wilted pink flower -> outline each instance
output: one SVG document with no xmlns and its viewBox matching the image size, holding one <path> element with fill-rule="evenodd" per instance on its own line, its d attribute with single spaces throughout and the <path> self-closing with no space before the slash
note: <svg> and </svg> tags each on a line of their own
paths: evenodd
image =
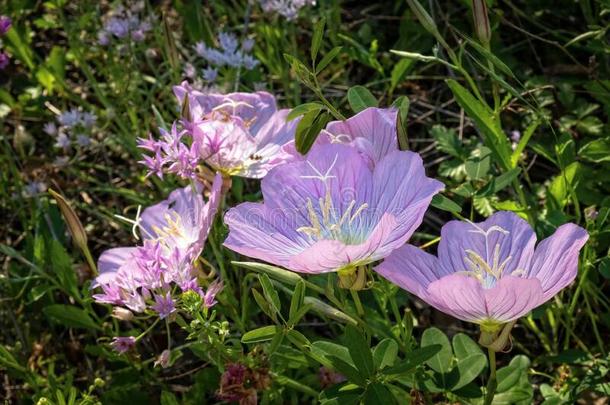
<svg viewBox="0 0 610 405">
<path fill-rule="evenodd" d="M 185 129 L 180 131 L 175 124 L 170 133 L 164 132 L 161 140 L 148 139 L 139 141 L 140 147 L 152 152 L 152 156 L 145 156 L 144 162 L 152 172 L 160 176 L 165 172 L 175 173 L 182 177 L 192 178 L 198 165 L 204 163 L 225 175 L 234 175 L 251 178 L 262 178 L 273 167 L 294 159 L 289 146 L 293 142 L 298 120 L 286 121 L 289 110 L 277 110 L 274 97 L 267 92 L 219 94 L 205 94 L 191 88 L 187 83 L 175 87 L 174 91 L 181 104 L 188 98 L 189 112 L 189 120 L 183 120 Z"/>
<path fill-rule="evenodd" d="M 393 109 L 384 109 L 371 107 L 364 110 L 352 117 L 344 121 L 333 121 L 327 124 L 326 128 L 322 131 L 316 140 L 316 144 L 325 144 L 332 143 L 347 144 L 356 148 L 373 165 L 388 154 L 399 150 L 398 146 L 396 121 L 397 119 L 397 110 Z"/>
<path fill-rule="evenodd" d="M 550 237 L 544 240 L 535 248 L 536 238 L 534 231 L 527 222 L 510 212 L 498 212 L 482 223 L 451 221 L 442 228 L 437 258 L 412 245 L 406 245 L 396 250 L 382 263 L 374 269 L 385 278 L 422 299 L 439 310 L 462 320 L 479 324 L 486 330 L 495 330 L 501 325 L 517 319 L 548 300 L 573 281 L 577 274 L 579 251 L 589 237 L 585 230 L 571 223 L 563 225 Z"/>
<path fill-rule="evenodd" d="M 221 176 L 217 175 L 212 188 L 209 201 L 205 204 L 199 187 L 188 187 L 173 191 L 167 200 L 146 209 L 135 223 L 141 231 L 144 241 L 141 246 L 116 248 L 105 251 L 100 257 L 98 263 L 100 274 L 96 279 L 94 286 L 102 287 L 103 293 L 92 296 L 96 301 L 126 307 L 135 312 L 141 312 L 148 308 L 156 311 L 162 319 L 173 312 L 175 305 L 169 293 L 173 285 L 177 285 L 182 291 L 191 290 L 202 293 L 196 282 L 194 262 L 201 254 L 220 201 Z"/>
<path fill-rule="evenodd" d="M 126 337 L 117 337 L 113 338 L 113 340 L 110 344 L 113 349 L 117 352 L 122 354 L 127 352 L 134 348 L 136 343 L 136 339 L 132 336 L 128 336 Z"/>
<path fill-rule="evenodd" d="M 160 366 L 163 368 L 167 368 L 170 366 L 171 352 L 170 350 L 166 349 L 158 356 L 157 360 L 155 360 L 154 364 L 155 368 L 156 366 Z"/>
<path fill-rule="evenodd" d="M 216 304 L 217 302 L 215 298 L 217 294 L 221 291 L 224 286 L 222 281 L 220 279 L 216 279 L 215 281 L 210 284 L 203 297 L 203 304 L 206 308 L 210 308 Z"/>
<path fill-rule="evenodd" d="M 420 224 L 433 196 L 443 189 L 443 184 L 426 176 L 421 159 L 417 153 L 396 151 L 385 156 L 372 169 L 367 159 L 354 148 L 346 145 L 332 144 L 315 146 L 304 160 L 286 164 L 271 170 L 261 183 L 264 203 L 244 203 L 228 211 L 224 222 L 230 227 L 225 246 L 239 253 L 275 264 L 297 272 L 318 273 L 338 271 L 340 275 L 352 273 L 356 267 L 380 260 L 405 243 Z"/>
</svg>

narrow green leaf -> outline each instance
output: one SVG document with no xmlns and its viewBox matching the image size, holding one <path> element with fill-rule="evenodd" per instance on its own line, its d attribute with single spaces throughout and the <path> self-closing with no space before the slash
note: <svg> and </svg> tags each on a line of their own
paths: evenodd
<svg viewBox="0 0 610 405">
<path fill-rule="evenodd" d="M 506 136 L 503 131 L 498 120 L 494 118 L 493 113 L 489 107 L 483 104 L 471 94 L 468 90 L 451 78 L 446 81 L 460 106 L 475 123 L 481 132 L 485 143 L 492 151 L 499 163 L 502 169 L 506 170 L 512 167 L 510 162 L 511 149 Z"/>
<path fill-rule="evenodd" d="M 290 322 L 299 310 L 303 305 L 304 298 L 305 292 L 305 285 L 304 281 L 299 281 L 295 287 L 292 296 L 290 305 L 289 316 Z"/>
<path fill-rule="evenodd" d="M 245 344 L 257 343 L 271 340 L 278 334 L 282 333 L 282 330 L 279 326 L 273 325 L 258 328 L 247 332 L 242 336 L 241 342 Z"/>
<path fill-rule="evenodd" d="M 252 289 L 252 293 L 255 300 L 257 304 L 264 313 L 273 320 L 275 321 L 277 320 L 276 313 L 278 312 L 276 312 L 272 309 L 270 304 L 266 299 L 258 290 L 254 289 Z"/>
<path fill-rule="evenodd" d="M 318 73 L 325 69 L 332 61 L 341 51 L 342 50 L 342 46 L 337 46 L 330 50 L 321 60 L 317 65 L 315 71 L 317 73 Z"/>
<path fill-rule="evenodd" d="M 267 274 L 259 274 L 258 278 L 261 285 L 263 289 L 263 294 L 273 310 L 279 315 L 281 308 L 281 302 L 279 296 Z"/>
<path fill-rule="evenodd" d="M 439 209 L 450 212 L 456 212 L 458 213 L 462 211 L 462 208 L 456 203 L 447 197 L 441 194 L 437 194 L 433 196 L 431 203 L 432 206 Z"/>
<path fill-rule="evenodd" d="M 291 285 L 296 285 L 299 281 L 303 280 L 301 276 L 294 272 L 289 271 L 278 267 L 256 262 L 243 262 L 231 261 L 232 264 L 246 269 L 255 271 L 259 273 L 263 273 L 268 275 L 272 278 L 281 282 Z"/>
<path fill-rule="evenodd" d="M 377 99 L 371 94 L 369 90 L 362 86 L 357 85 L 348 89 L 347 96 L 350 106 L 355 113 L 361 112 L 363 110 L 369 107 L 377 107 L 378 103 Z"/>
<path fill-rule="evenodd" d="M 407 128 L 408 120 L 407 122 L 410 103 L 409 98 L 405 96 L 401 96 L 393 103 L 393 107 L 398 108 L 396 122 L 397 134 L 397 138 L 399 149 L 404 151 L 409 149 Z"/>
<path fill-rule="evenodd" d="M 603 138 L 594 140 L 586 144 L 579 150 L 578 155 L 582 158 L 589 161 L 597 163 L 606 162 L 610 162 L 610 138 Z"/>
<path fill-rule="evenodd" d="M 348 315 L 341 311 L 327 304 L 316 298 L 307 296 L 305 297 L 304 302 L 306 305 L 310 305 L 313 310 L 317 312 L 322 316 L 326 316 L 341 322 L 354 325 L 357 325 L 357 321 Z"/>
<path fill-rule="evenodd" d="M 318 111 L 324 109 L 324 105 L 318 102 L 308 102 L 310 103 L 305 103 L 297 106 L 290 111 L 286 118 L 287 121 L 291 121 L 298 117 L 306 114 L 312 111 Z"/>
<path fill-rule="evenodd" d="M 496 193 L 502 190 L 513 182 L 518 177 L 521 172 L 521 168 L 517 167 L 507 171 L 494 179 L 493 182 L 493 192 Z"/>
<path fill-rule="evenodd" d="M 331 116 L 328 112 L 311 111 L 303 116 L 303 117 L 297 126 L 295 137 L 295 146 L 298 152 L 304 155 L 308 152 L 315 142 L 320 132 L 328 122 Z"/>
<path fill-rule="evenodd" d="M 326 21 L 325 18 L 321 18 L 315 25 L 314 27 L 311 46 L 311 58 L 314 65 L 321 45 L 324 33 L 325 25 Z"/>
</svg>

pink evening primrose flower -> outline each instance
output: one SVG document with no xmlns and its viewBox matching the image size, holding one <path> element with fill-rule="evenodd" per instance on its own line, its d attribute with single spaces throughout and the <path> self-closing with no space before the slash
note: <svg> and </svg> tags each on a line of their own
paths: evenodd
<svg viewBox="0 0 610 405">
<path fill-rule="evenodd" d="M 560 226 L 553 235 L 544 240 L 535 247 L 536 235 L 528 223 L 513 213 L 504 211 L 496 213 L 482 223 L 450 221 L 442 229 L 437 258 L 412 245 L 406 245 L 396 250 L 374 269 L 383 277 L 420 298 L 439 310 L 462 320 L 481 325 L 482 330 L 493 331 L 498 329 L 500 325 L 515 321 L 551 298 L 573 281 L 577 274 L 579 251 L 588 239 L 588 233 L 580 227 L 570 223 Z"/>
<path fill-rule="evenodd" d="M 333 143 L 346 144 L 355 147 L 370 163 L 373 166 L 388 154 L 399 150 L 398 146 L 396 121 L 397 119 L 397 109 L 387 109 L 370 107 L 360 112 L 344 121 L 335 121 L 329 122 L 324 130 L 322 130 L 316 141 L 316 145 Z"/>
<path fill-rule="evenodd" d="M 420 224 L 433 196 L 444 188 L 442 182 L 426 177 L 420 156 L 412 152 L 394 151 L 385 156 L 372 169 L 367 159 L 354 148 L 345 144 L 316 145 L 303 160 L 289 163 L 271 170 L 261 183 L 264 203 L 243 203 L 228 211 L 224 219 L 230 230 L 224 245 L 241 254 L 269 262 L 301 273 L 321 273 L 338 271 L 341 276 L 354 274 L 356 268 L 381 259 L 404 244 Z"/>
<path fill-rule="evenodd" d="M 174 87 L 174 93 L 182 105 L 187 97 L 189 106 L 189 119 L 183 121 L 186 132 L 191 138 L 191 145 L 196 145 L 199 159 L 218 171 L 226 175 L 233 175 L 250 178 L 263 178 L 270 169 L 294 159 L 289 147 L 294 141 L 298 119 L 286 121 L 290 109 L 277 110 L 274 96 L 266 92 L 217 94 L 206 94 L 193 89 L 186 81 L 182 85 Z"/>
<path fill-rule="evenodd" d="M 201 187 L 187 187 L 173 191 L 167 200 L 145 209 L 140 218 L 134 221 L 134 228 L 139 227 L 144 240 L 142 246 L 113 248 L 103 252 L 98 261 L 99 275 L 95 280 L 94 287 L 101 287 L 103 293 L 92 296 L 96 301 L 125 307 L 135 312 L 142 312 L 147 309 L 155 310 L 162 318 L 174 311 L 173 302 L 169 294 L 175 284 L 183 291 L 192 290 L 204 295 L 196 281 L 194 261 L 198 258 L 202 251 L 220 202 L 222 179 L 218 173 L 213 184 L 209 200 L 206 204 L 201 194 Z"/>
</svg>

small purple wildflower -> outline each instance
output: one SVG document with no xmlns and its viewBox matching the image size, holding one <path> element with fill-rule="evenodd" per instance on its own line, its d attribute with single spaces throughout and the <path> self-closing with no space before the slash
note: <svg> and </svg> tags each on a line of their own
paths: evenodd
<svg viewBox="0 0 610 405">
<path fill-rule="evenodd" d="M 43 125 L 43 131 L 49 135 L 54 136 L 58 133 L 58 129 L 55 123 L 51 122 L 49 122 Z"/>
<path fill-rule="evenodd" d="M 2 15 L 0 15 L 0 36 L 4 35 L 8 32 L 12 25 L 12 21 L 10 17 Z"/>
<path fill-rule="evenodd" d="M 521 138 L 521 132 L 517 130 L 514 130 L 510 132 L 510 137 L 513 142 L 518 143 Z"/>
<path fill-rule="evenodd" d="M 91 143 L 91 139 L 89 136 L 81 134 L 78 134 L 76 140 L 77 144 L 82 147 L 86 147 L 90 145 Z"/>
<path fill-rule="evenodd" d="M 512 212 L 501 211 L 480 223 L 450 221 L 442 227 L 437 258 L 412 245 L 405 245 L 396 250 L 384 261 L 374 269 L 385 278 L 417 296 L 439 310 L 459 319 L 481 325 L 482 331 L 495 333 L 504 325 L 516 320 L 550 299 L 573 281 L 577 274 L 579 251 L 588 239 L 588 233 L 582 228 L 570 223 L 560 226 L 553 235 L 544 240 L 535 247 L 536 235 L 529 224 Z"/>
<path fill-rule="evenodd" d="M 261 6 L 265 12 L 274 12 L 278 13 L 283 16 L 288 20 L 292 20 L 296 18 L 300 9 L 308 5 L 313 5 L 317 4 L 315 0 L 258 0 Z"/>
<path fill-rule="evenodd" d="M 195 78 L 197 71 L 196 73 L 196 68 L 190 63 L 186 63 L 183 69 L 183 75 L 188 78 L 193 79 Z"/>
<path fill-rule="evenodd" d="M 0 51 L 0 70 L 3 70 L 8 66 L 10 59 L 7 53 Z"/>
<path fill-rule="evenodd" d="M 28 198 L 32 198 L 38 196 L 39 194 L 43 193 L 47 190 L 47 186 L 46 183 L 38 181 L 32 181 L 25 186 L 24 189 L 23 193 L 24 197 Z"/>
<path fill-rule="evenodd" d="M 239 42 L 236 36 L 230 33 L 221 32 L 218 36 L 219 49 L 210 48 L 202 42 L 196 43 L 194 49 L 197 54 L 204 59 L 211 65 L 219 67 L 227 66 L 236 68 L 242 66 L 247 70 L 251 70 L 259 64 L 259 61 L 249 54 L 254 44 L 253 39 L 246 39 L 242 44 L 240 50 Z"/>
<path fill-rule="evenodd" d="M 123 354 L 133 349 L 136 343 L 136 339 L 132 336 L 125 337 L 117 337 L 113 338 L 113 340 L 110 344 L 113 350 L 121 354 Z"/>
<path fill-rule="evenodd" d="M 170 292 L 166 292 L 165 296 L 161 295 L 155 295 L 154 300 L 155 298 L 155 304 L 150 307 L 158 313 L 160 318 L 163 319 L 175 312 L 175 303 L 170 294 Z"/>
<path fill-rule="evenodd" d="M 211 283 L 203 296 L 203 305 L 208 309 L 215 305 L 217 302 L 215 298 L 218 293 L 222 290 L 224 286 L 222 280 L 218 279 Z"/>
<path fill-rule="evenodd" d="M 130 9 L 120 6 L 110 13 L 110 17 L 107 18 L 102 28 L 97 35 L 99 44 L 103 46 L 109 45 L 113 37 L 121 40 L 130 39 L 135 42 L 140 42 L 144 40 L 146 35 L 152 28 L 151 17 L 142 20 L 138 14 L 143 10 L 137 6 Z"/>
<path fill-rule="evenodd" d="M 61 132 L 57 135 L 55 146 L 59 148 L 61 148 L 65 150 L 69 148 L 71 143 L 69 138 L 65 133 Z"/>
<path fill-rule="evenodd" d="M 203 70 L 203 80 L 204 80 L 209 83 L 214 82 L 217 78 L 218 74 L 218 70 L 216 68 L 208 67 Z"/>
</svg>

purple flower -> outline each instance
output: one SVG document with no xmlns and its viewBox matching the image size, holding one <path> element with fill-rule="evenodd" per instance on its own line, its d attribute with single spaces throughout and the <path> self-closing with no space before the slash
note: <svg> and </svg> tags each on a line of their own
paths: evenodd
<svg viewBox="0 0 610 405">
<path fill-rule="evenodd" d="M 55 123 L 51 122 L 47 122 L 43 127 L 43 131 L 49 135 L 54 136 L 57 134 L 58 130 L 58 129 Z"/>
<path fill-rule="evenodd" d="M 129 351 L 134 348 L 136 343 L 136 339 L 131 336 L 126 337 L 115 337 L 111 343 L 111 347 L 117 352 L 121 354 L 125 353 Z"/>
<path fill-rule="evenodd" d="M 98 263 L 100 274 L 95 280 L 94 287 L 102 287 L 103 293 L 92 296 L 98 302 L 124 306 L 135 312 L 142 312 L 148 307 L 156 311 L 163 317 L 172 312 L 174 303 L 168 299 L 172 284 L 190 287 L 189 281 L 193 280 L 195 271 L 194 262 L 200 255 L 220 202 L 221 176 L 217 175 L 212 188 L 209 201 L 204 203 L 201 187 L 187 187 L 173 191 L 167 200 L 146 209 L 134 223 L 141 231 L 144 241 L 141 246 L 116 248 L 105 251 L 100 257 Z M 149 303 L 154 296 L 154 303 Z"/>
<path fill-rule="evenodd" d="M 218 75 L 218 70 L 214 68 L 209 67 L 203 70 L 203 79 L 207 82 L 214 82 L 216 79 Z"/>
<path fill-rule="evenodd" d="M 244 52 L 251 52 L 254 46 L 255 42 L 253 38 L 247 38 L 242 42 L 242 46 L 241 47 Z"/>
<path fill-rule="evenodd" d="M 63 126 L 69 127 L 73 127 L 77 125 L 81 122 L 82 117 L 82 113 L 76 109 L 73 109 L 63 112 L 58 116 L 58 122 Z"/>
<path fill-rule="evenodd" d="M 0 15 L 0 36 L 2 36 L 6 34 L 11 27 L 12 23 L 12 21 L 10 17 L 2 15 Z"/>
<path fill-rule="evenodd" d="M 70 146 L 70 140 L 68 136 L 64 133 L 62 132 L 57 135 L 55 146 L 64 149 L 68 149 Z"/>
<path fill-rule="evenodd" d="M 186 63 L 183 69 L 183 75 L 188 78 L 193 79 L 195 78 L 196 74 L 196 68 L 190 63 Z"/>
<path fill-rule="evenodd" d="M 91 144 L 91 140 L 90 137 L 82 134 L 78 134 L 77 137 L 76 141 L 78 145 L 82 147 L 86 147 L 90 145 Z"/>
<path fill-rule="evenodd" d="M 42 193 L 43 193 L 47 190 L 47 186 L 46 183 L 38 181 L 32 181 L 25 186 L 23 194 L 27 198 L 35 197 Z"/>
<path fill-rule="evenodd" d="M 232 53 L 236 51 L 238 47 L 238 41 L 236 36 L 230 33 L 222 32 L 218 34 L 218 40 L 221 48 L 226 52 Z"/>
<path fill-rule="evenodd" d="M 262 178 L 273 167 L 294 159 L 293 147 L 294 137 L 298 120 L 286 121 L 289 110 L 277 110 L 274 97 L 266 92 L 249 93 L 207 94 L 194 90 L 186 82 L 179 86 L 175 86 L 174 91 L 180 103 L 187 97 L 189 101 L 189 120 L 184 120 L 185 131 L 179 131 L 175 125 L 170 133 L 163 133 L 162 140 L 146 139 L 139 139 L 139 146 L 153 154 L 145 157 L 143 162 L 151 172 L 160 176 L 165 172 L 174 173 L 186 178 L 195 174 L 196 167 L 204 162 L 214 169 L 226 175 L 235 175 L 251 178 Z"/>
<path fill-rule="evenodd" d="M 10 60 L 8 54 L 7 54 L 4 52 L 0 51 L 0 70 L 4 70 L 8 65 Z"/>
<path fill-rule="evenodd" d="M 222 280 L 218 279 L 214 281 L 214 282 L 210 284 L 203 297 L 203 304 L 206 308 L 210 308 L 216 304 L 217 302 L 215 298 L 218 293 L 222 290 L 224 286 Z"/>
<path fill-rule="evenodd" d="M 152 309 L 158 313 L 160 318 L 163 319 L 175 312 L 175 303 L 168 291 L 164 296 L 162 295 L 155 295 L 155 303 L 151 306 L 151 310 Z"/>
<path fill-rule="evenodd" d="M 330 144 L 315 146 L 304 160 L 283 165 L 270 171 L 261 183 L 264 203 L 244 203 L 228 211 L 225 218 L 229 233 L 225 246 L 241 254 L 269 262 L 297 272 L 318 273 L 338 271 L 340 275 L 352 276 L 357 267 L 382 259 L 404 244 L 420 224 L 433 196 L 443 189 L 443 184 L 426 176 L 420 156 L 416 153 L 395 151 L 382 158 L 374 168 L 355 148 L 346 145 Z"/>
<path fill-rule="evenodd" d="M 437 258 L 412 245 L 406 245 L 396 250 L 383 262 L 375 270 L 385 278 L 422 299 L 439 310 L 462 320 L 479 324 L 484 330 L 491 331 L 499 329 L 500 325 L 516 320 L 551 298 L 573 281 L 577 274 L 579 251 L 589 237 L 585 230 L 571 223 L 563 225 L 550 237 L 544 240 L 535 248 L 536 236 L 529 224 L 512 212 L 498 212 L 482 223 L 451 221 L 442 228 Z"/>
<path fill-rule="evenodd" d="M 110 44 L 111 38 L 111 34 L 104 30 L 99 30 L 97 34 L 98 44 L 102 46 L 106 46 Z"/>
<path fill-rule="evenodd" d="M 259 62 L 249 54 L 254 44 L 253 40 L 249 39 L 244 40 L 240 50 L 238 38 L 234 34 L 221 32 L 218 36 L 219 49 L 210 48 L 202 42 L 197 42 L 194 48 L 196 53 L 210 64 L 219 67 L 225 66 L 236 67 L 244 66 L 246 70 L 250 70 L 257 66 Z"/>
<path fill-rule="evenodd" d="M 333 121 L 327 124 L 326 128 L 320 134 L 316 141 L 316 144 L 346 144 L 354 147 L 373 165 L 387 155 L 398 150 L 396 122 L 397 114 L 397 110 L 393 109 L 383 109 L 370 107 L 364 110 L 352 117 L 344 121 Z"/>
<path fill-rule="evenodd" d="M 313 0 L 258 0 L 261 6 L 265 12 L 276 12 L 280 14 L 290 21 L 296 18 L 299 10 L 303 7 L 307 5 L 315 5 L 317 1 Z"/>
</svg>

